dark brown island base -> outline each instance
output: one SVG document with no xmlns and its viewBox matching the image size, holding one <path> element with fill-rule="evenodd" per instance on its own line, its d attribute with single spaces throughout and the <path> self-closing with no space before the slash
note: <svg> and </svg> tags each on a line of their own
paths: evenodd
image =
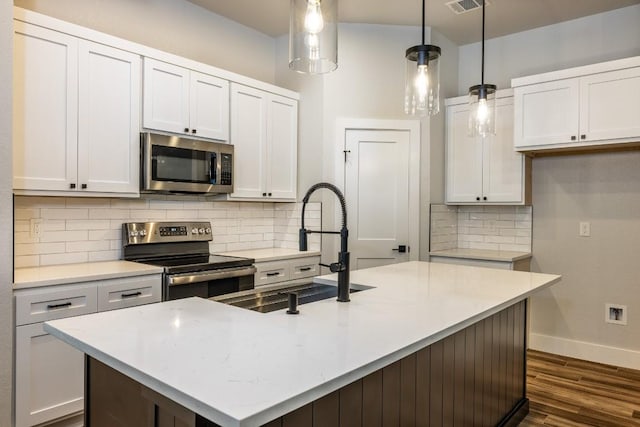
<svg viewBox="0 0 640 427">
<path fill-rule="evenodd" d="M 270 427 L 325 427 L 430 426 L 516 426 L 528 413 L 528 401 L 525 395 L 526 299 L 488 317 L 329 394 L 264 425 Z M 86 356 L 86 374 L 85 425 L 89 427 L 152 427 L 205 427 L 218 426 L 89 356 Z"/>
</svg>

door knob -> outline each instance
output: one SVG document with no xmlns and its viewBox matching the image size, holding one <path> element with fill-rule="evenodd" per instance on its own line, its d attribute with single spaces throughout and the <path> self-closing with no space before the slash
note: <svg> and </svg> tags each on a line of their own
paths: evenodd
<svg viewBox="0 0 640 427">
<path fill-rule="evenodd" d="M 391 249 L 394 251 L 398 251 L 399 253 L 403 253 L 407 252 L 407 246 L 405 245 L 399 245 L 398 248 Z"/>
</svg>

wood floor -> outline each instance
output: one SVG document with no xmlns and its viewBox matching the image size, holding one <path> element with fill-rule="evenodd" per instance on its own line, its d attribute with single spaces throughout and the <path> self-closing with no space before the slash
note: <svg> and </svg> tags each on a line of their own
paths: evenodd
<svg viewBox="0 0 640 427">
<path fill-rule="evenodd" d="M 529 350 L 527 365 L 527 396 L 530 400 L 530 413 L 520 425 L 521 427 L 542 426 L 573 427 L 578 426 L 619 427 L 630 426 L 640 426 L 640 371 L 600 364 Z"/>
</svg>

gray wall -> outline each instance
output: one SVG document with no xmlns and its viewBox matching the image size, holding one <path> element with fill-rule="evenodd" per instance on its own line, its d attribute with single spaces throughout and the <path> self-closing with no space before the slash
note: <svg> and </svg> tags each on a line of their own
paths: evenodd
<svg viewBox="0 0 640 427">
<path fill-rule="evenodd" d="M 584 358 L 613 363 L 632 363 L 640 369 L 640 340 L 640 305 L 637 255 L 640 251 L 640 154 L 636 152 L 539 158 L 533 160 L 533 269 L 537 271 L 563 274 L 562 283 L 532 298 L 531 324 L 532 346 Z M 631 56 L 640 55 L 640 5 L 491 40 L 487 43 L 487 81 L 503 87 L 509 87 L 511 78 Z M 460 47 L 459 89 L 462 95 L 470 85 L 478 83 L 480 46 L 475 44 Z M 628 304 L 629 326 L 613 326 L 604 322 L 606 303 Z M 578 237 L 579 221 L 591 221 L 592 237 Z"/>
<path fill-rule="evenodd" d="M 12 363 L 13 345 L 12 274 L 13 232 L 11 139 L 12 127 L 12 60 L 13 36 L 12 13 L 13 2 L 8 0 L 0 0 L 0 426 L 11 426 L 12 402 Z"/>
<path fill-rule="evenodd" d="M 501 88 L 508 88 L 512 78 L 621 58 L 640 55 L 640 4 L 613 11 L 489 40 L 485 43 L 486 82 L 496 84 Z M 480 69 L 481 47 L 479 43 L 460 46 L 459 80 L 459 94 L 466 94 L 470 86 L 480 83 Z"/>
<path fill-rule="evenodd" d="M 298 180 L 300 198 L 312 184 L 323 180 L 335 182 L 335 166 L 335 154 L 343 142 L 335 136 L 336 119 L 341 118 L 392 119 L 416 120 L 404 114 L 403 108 L 404 96 L 405 63 L 404 54 L 407 48 L 420 42 L 420 29 L 416 27 L 358 24 L 341 24 L 339 28 L 339 65 L 337 70 L 327 75 L 317 76 L 302 75 L 289 71 L 286 65 L 288 47 L 286 37 L 281 37 L 277 42 L 276 79 L 278 84 L 300 91 L 299 171 Z M 428 251 L 428 214 L 431 186 L 430 162 L 432 157 L 430 137 L 435 134 L 437 147 L 437 157 L 443 158 L 443 113 L 440 114 L 436 133 L 430 134 L 430 119 L 422 119 L 421 184 L 421 253 Z M 451 76 L 457 76 L 457 47 L 446 39 L 440 38 L 447 44 L 448 58 L 442 65 L 442 72 Z M 323 227 L 328 228 L 334 227 L 333 218 L 334 201 L 331 195 L 324 196 L 318 192 L 318 200 L 323 199 Z M 323 257 L 330 259 L 335 257 L 333 241 L 326 240 L 323 245 Z M 445 96 L 454 95 L 457 82 L 455 78 L 451 78 L 443 85 Z M 439 181 L 443 174 L 440 162 L 438 176 Z M 441 182 L 436 191 L 442 194 Z"/>
<path fill-rule="evenodd" d="M 195 60 L 270 83 L 274 83 L 275 42 L 273 38 L 241 25 L 184 0 L 147 0 L 143 1 L 119 0 L 15 0 L 15 5 L 83 26 Z"/>
</svg>

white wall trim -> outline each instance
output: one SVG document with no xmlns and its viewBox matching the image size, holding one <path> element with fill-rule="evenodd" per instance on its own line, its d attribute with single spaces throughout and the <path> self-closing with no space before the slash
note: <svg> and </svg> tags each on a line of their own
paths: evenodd
<svg viewBox="0 0 640 427">
<path fill-rule="evenodd" d="M 421 122 L 416 120 L 363 119 L 359 118 L 338 118 L 336 121 L 334 169 L 335 173 L 335 185 L 344 192 L 344 153 L 347 130 L 379 130 L 408 131 L 410 135 L 409 209 L 409 244 L 411 248 L 409 255 L 410 261 L 419 260 L 420 250 L 420 192 Z M 338 209 L 336 205 L 335 218 L 335 224 L 340 222 Z"/>
<path fill-rule="evenodd" d="M 531 333 L 530 336 L 529 348 L 546 352 L 601 363 L 638 370 L 640 367 L 640 351 L 631 350 L 627 349 L 607 346 L 599 344 L 540 334 Z"/>
</svg>

